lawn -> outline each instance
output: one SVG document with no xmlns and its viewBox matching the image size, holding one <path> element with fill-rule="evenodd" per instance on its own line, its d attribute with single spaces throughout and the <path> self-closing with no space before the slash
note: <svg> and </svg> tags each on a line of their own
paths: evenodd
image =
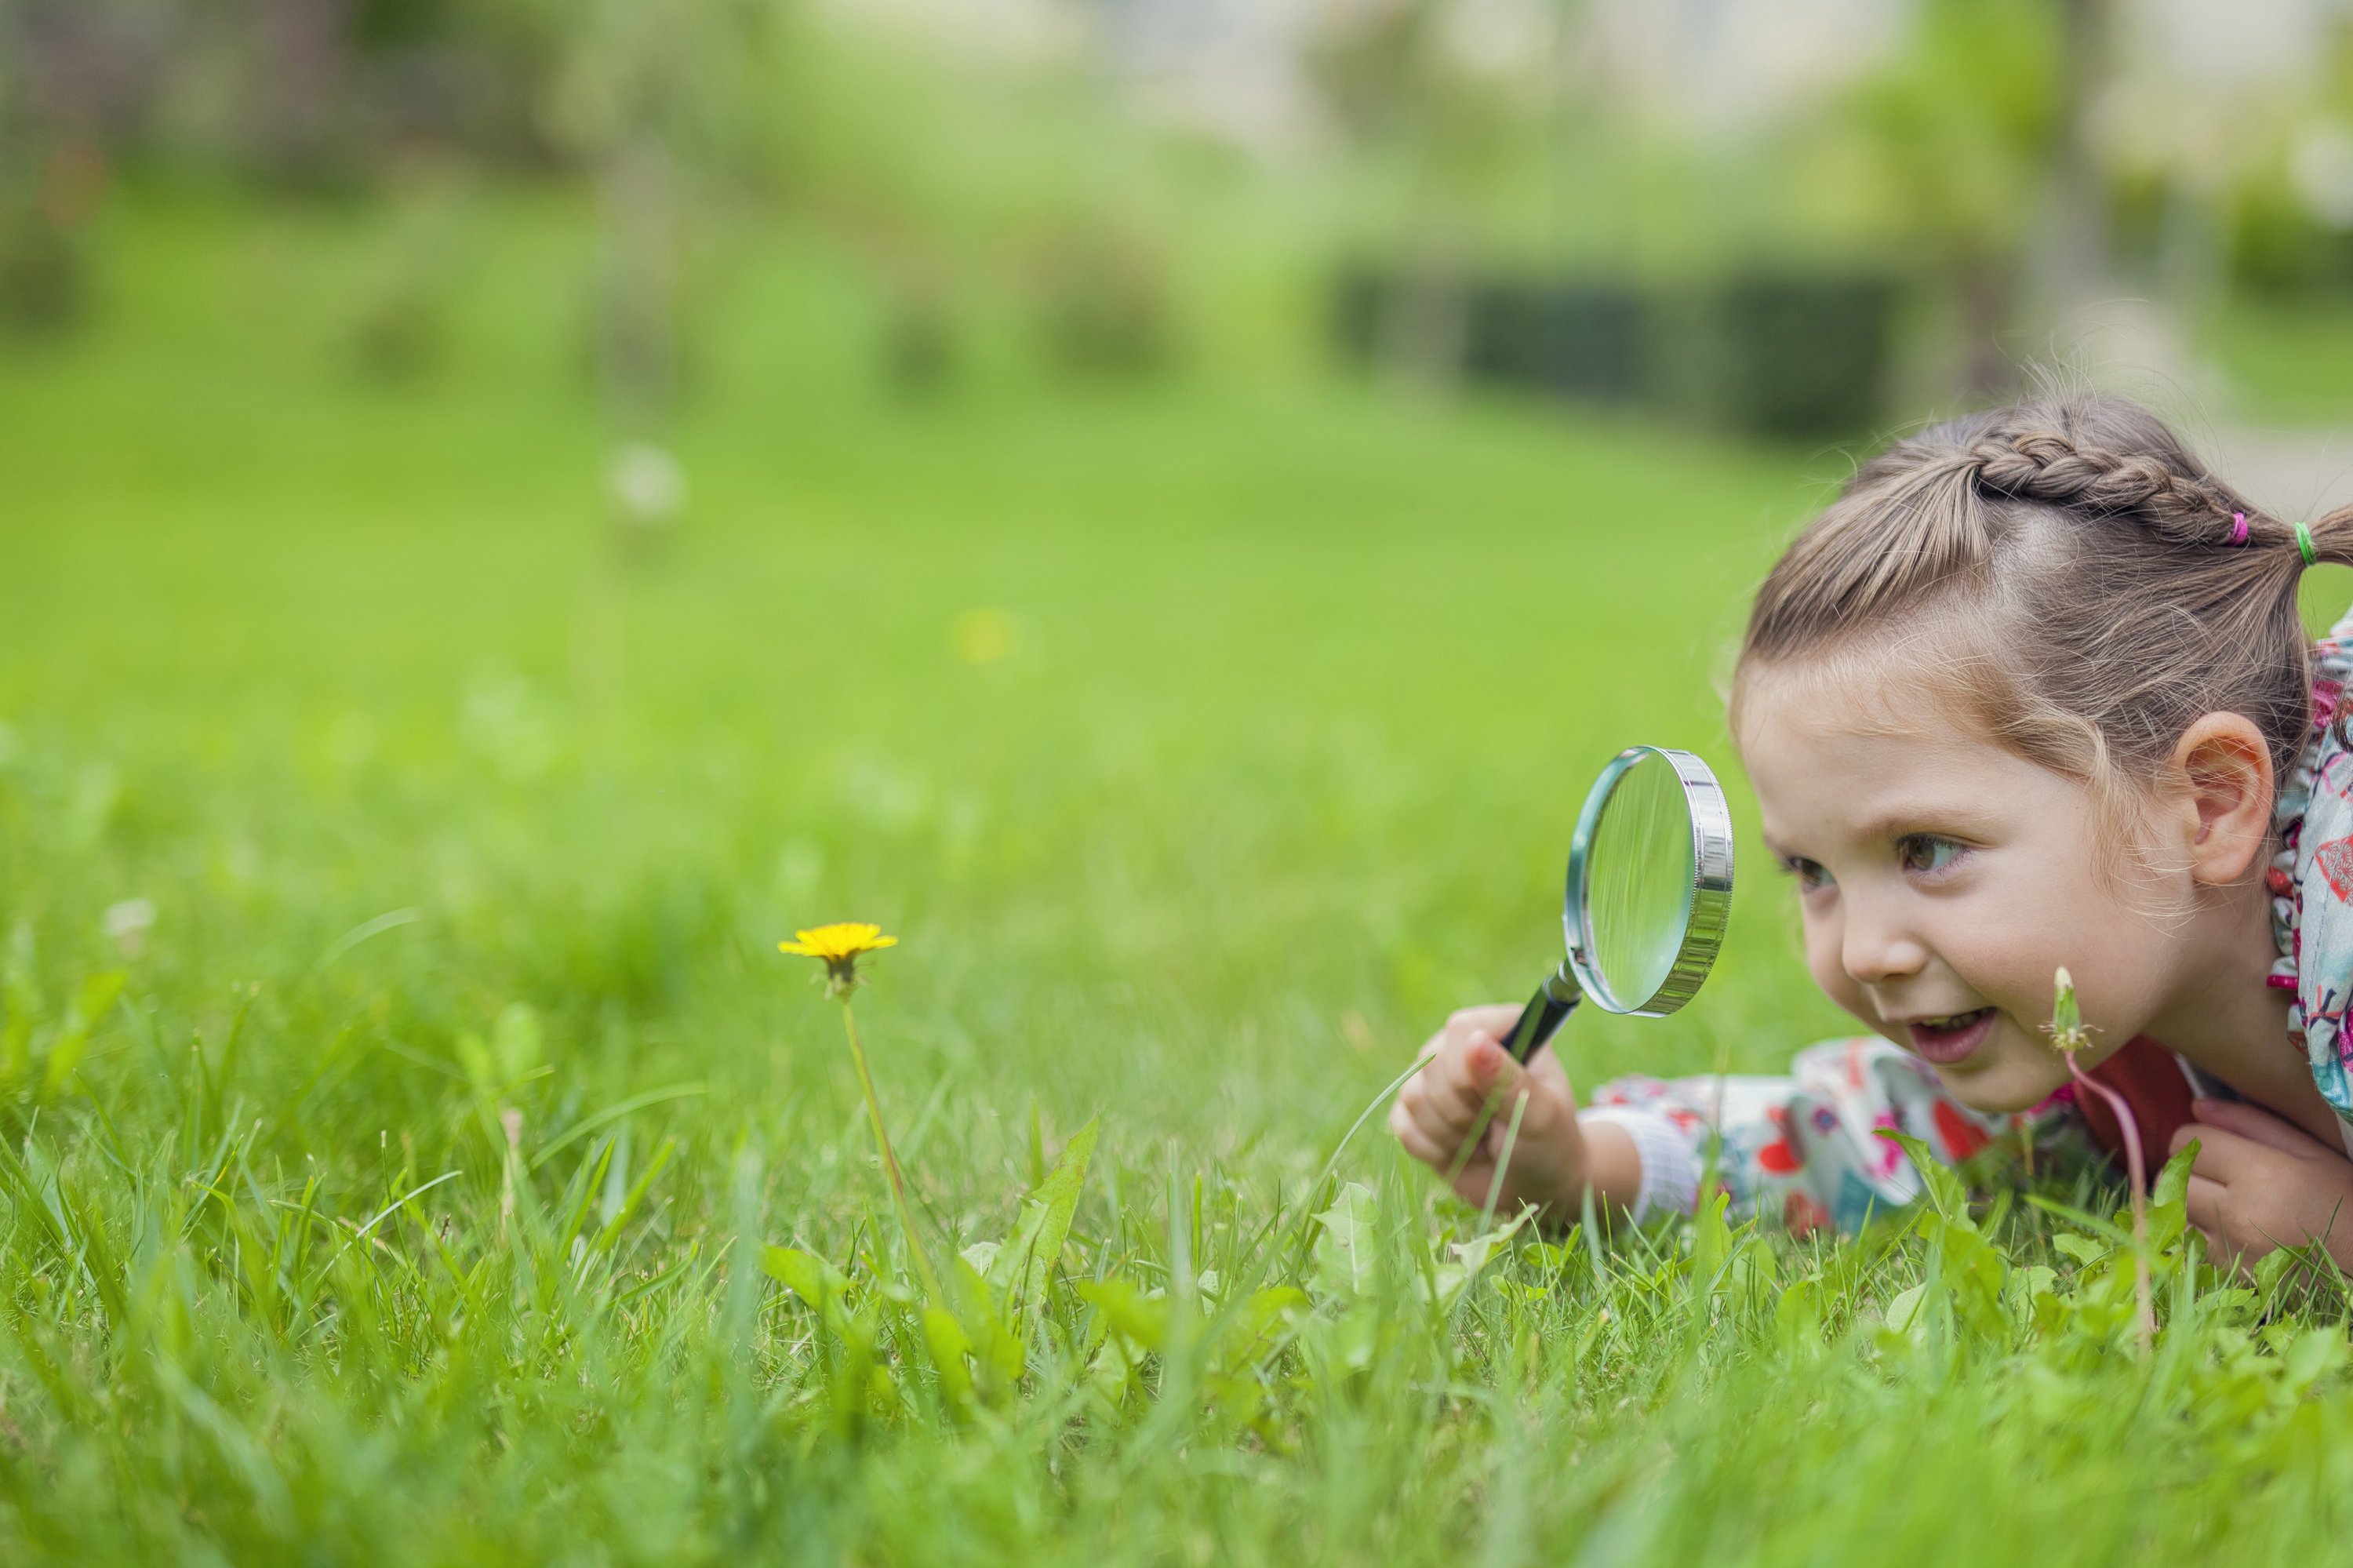
<svg viewBox="0 0 2353 1568">
<path fill-rule="evenodd" d="M 1523 994 L 1554 958 L 1558 868 L 1585 778 L 1631 740 L 1694 747 L 1733 785 L 1746 858 L 1727 956 L 1698 1002 L 1666 1022 L 1578 1016 L 1564 1038 L 1573 1075 L 1770 1068 L 1837 1024 L 1795 960 L 1788 896 L 1757 846 L 1715 693 L 1746 588 L 1845 457 L 1757 450 L 1512 405 L 1423 408 L 1311 377 L 1071 384 L 986 362 L 934 399 L 895 401 L 869 366 L 871 302 L 818 245 L 745 245 L 725 273 L 676 440 L 692 491 L 673 538 L 617 551 L 601 497 L 607 440 L 575 350 L 579 263 L 560 211 L 481 224 L 448 282 L 448 352 L 413 384 L 369 381 L 337 347 L 375 243 L 353 215 L 155 203 L 113 219 L 103 317 L 86 339 L 0 358 L 0 1540 L 10 1561 L 1662 1563 L 2317 1559 L 2353 1525 L 2353 1409 L 2339 1290 L 2278 1275 L 2248 1293 L 2158 1250 L 2166 1326 L 2147 1361 L 2134 1351 L 2127 1264 L 2104 1223 L 2000 1197 L 1847 1244 L 1794 1244 L 1706 1220 L 1634 1237 L 1493 1237 L 1358 1117 L 1451 1007 Z M 892 1212 L 835 1007 L 777 939 L 832 918 L 893 931 L 857 1015 L 950 1298 L 928 1311 Z"/>
</svg>

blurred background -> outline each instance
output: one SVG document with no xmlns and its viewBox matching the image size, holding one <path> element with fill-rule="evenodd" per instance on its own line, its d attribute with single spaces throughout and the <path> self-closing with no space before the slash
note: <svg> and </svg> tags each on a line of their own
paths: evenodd
<svg viewBox="0 0 2353 1568">
<path fill-rule="evenodd" d="M 2341 412 L 2353 346 L 2353 7 L 2330 0 L 4 0 L 0 22 L 0 330 L 8 354 L 63 353 L 120 312 L 140 255 L 290 212 L 334 239 L 288 262 L 317 295 L 319 348 L 360 377 L 399 386 L 460 371 L 470 281 L 497 252 L 528 249 L 534 304 L 562 313 L 573 383 L 537 393 L 594 396 L 613 432 L 617 505 L 653 515 L 679 498 L 663 433 L 695 399 L 765 388 L 924 401 L 1040 376 L 1100 386 L 1192 374 L 1359 375 L 1440 404 L 1467 391 L 1599 406 L 1747 438 L 1836 442 L 2014 387 L 2031 360 L 2094 378 L 2137 374 L 2220 423 L 2322 423 Z M 744 320 L 798 315 L 739 384 L 712 373 Z M 2295 453 L 2264 454 L 2309 489 Z"/>
<path fill-rule="evenodd" d="M 876 1025 L 1018 1126 L 1025 1094 L 1075 1119 L 1155 1082 L 1142 1123 L 1293 1150 L 1354 1113 L 1448 1007 L 1521 995 L 1548 964 L 1568 819 L 1594 767 L 1631 738 L 1696 747 L 1740 786 L 1713 684 L 1777 543 L 1887 433 L 2054 375 L 2150 397 L 2262 503 L 2295 517 L 2353 487 L 2353 3 L 2230 0 L 0 0 L 0 905 L 14 974 L 72 975 L 127 960 L 166 1012 L 218 1039 L 244 980 L 281 981 L 285 1061 L 306 1060 L 304 1007 L 346 1006 L 424 1104 L 462 1076 L 459 1044 L 521 1002 L 615 1096 L 676 1072 L 732 1075 L 731 1110 L 814 1083 L 817 1123 L 856 1102 L 819 999 L 777 972 L 776 938 L 825 918 L 875 918 L 902 934 Z M 1709 1001 L 1653 1030 L 1580 1022 L 1581 1068 L 1769 1066 L 1840 1025 L 1795 962 L 1790 910 L 1760 874 Z M 349 1096 L 355 1138 L 380 1131 L 383 1083 Z"/>
</svg>

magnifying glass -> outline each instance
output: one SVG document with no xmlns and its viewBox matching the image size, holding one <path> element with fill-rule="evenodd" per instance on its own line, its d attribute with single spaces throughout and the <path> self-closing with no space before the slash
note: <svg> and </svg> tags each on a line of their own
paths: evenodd
<svg viewBox="0 0 2353 1568">
<path fill-rule="evenodd" d="M 1722 788 L 1704 761 L 1689 751 L 1639 746 L 1621 752 L 1604 768 L 1586 798 L 1572 840 L 1564 901 L 1565 960 L 1531 1000 L 1504 1043 L 1514 1059 L 1525 1062 L 1549 1039 L 1583 998 L 1613 1013 L 1654 1017 L 1670 1014 L 1692 999 L 1708 974 L 1723 942 L 1731 899 L 1735 852 L 1729 810 Z"/>
</svg>

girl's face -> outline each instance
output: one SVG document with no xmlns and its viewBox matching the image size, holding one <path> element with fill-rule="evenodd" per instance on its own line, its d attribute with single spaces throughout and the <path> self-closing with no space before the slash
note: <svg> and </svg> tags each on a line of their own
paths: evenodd
<svg viewBox="0 0 2353 1568">
<path fill-rule="evenodd" d="M 1745 676 L 1739 743 L 1761 807 L 1767 847 L 1799 883 L 1809 969 L 1826 994 L 1869 1027 L 1928 1061 L 1962 1102 L 1992 1113 L 2023 1109 L 2045 1098 L 2070 1076 L 2047 1035 L 2056 967 L 2070 969 L 2094 1035 L 2092 1061 L 2143 1032 L 2182 980 L 2188 922 L 2163 916 L 2189 892 L 2188 874 L 2152 870 L 2126 846 L 2105 842 L 2086 788 L 1985 741 L 1903 682 L 1859 691 L 1852 673 L 1773 668 Z"/>
</svg>

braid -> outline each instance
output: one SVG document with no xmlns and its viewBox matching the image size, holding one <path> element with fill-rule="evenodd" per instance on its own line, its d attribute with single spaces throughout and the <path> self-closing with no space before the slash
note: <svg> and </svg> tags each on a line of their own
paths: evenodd
<svg viewBox="0 0 2353 1568">
<path fill-rule="evenodd" d="M 1861 466 L 1835 502 L 1793 542 L 1760 588 L 1743 648 L 1742 668 L 1856 654 L 1870 644 L 1921 652 L 1998 742 L 2029 759 L 2095 784 L 2113 800 L 2112 786 L 2158 778 L 2177 739 L 2203 713 L 2236 711 L 2261 728 L 2281 773 L 2292 767 L 2311 728 L 2308 652 L 2296 597 L 2307 559 L 2353 565 L 2353 506 L 2311 522 L 2308 554 L 2292 525 L 2261 512 L 2211 473 L 2154 414 L 2116 398 L 2053 397 L 1968 415 L 1903 440 Z"/>
<path fill-rule="evenodd" d="M 2052 505 L 2105 517 L 2129 517 L 2144 523 L 2168 540 L 2179 543 L 2226 543 L 2235 515 L 2261 518 L 2261 514 L 2189 460 L 2177 464 L 2151 452 L 2120 452 L 2045 429 L 1977 442 L 1968 451 L 1981 488 L 1989 494 Z M 2263 518 L 2265 532 L 2284 534 L 2284 525 Z"/>
</svg>

